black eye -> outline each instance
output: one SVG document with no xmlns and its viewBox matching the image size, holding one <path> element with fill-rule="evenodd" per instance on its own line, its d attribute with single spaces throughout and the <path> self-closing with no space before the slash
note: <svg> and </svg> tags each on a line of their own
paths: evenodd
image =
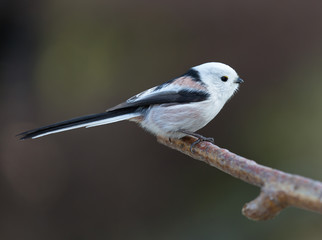
<svg viewBox="0 0 322 240">
<path fill-rule="evenodd" d="M 221 79 L 224 83 L 225 82 L 228 80 L 228 77 L 226 76 L 222 76 Z"/>
</svg>

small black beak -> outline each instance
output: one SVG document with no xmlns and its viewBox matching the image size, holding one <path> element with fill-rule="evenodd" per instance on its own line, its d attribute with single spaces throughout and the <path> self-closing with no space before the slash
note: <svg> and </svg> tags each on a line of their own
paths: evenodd
<svg viewBox="0 0 322 240">
<path fill-rule="evenodd" d="M 244 83 L 244 80 L 238 77 L 235 81 L 235 83 L 242 84 L 240 83 Z"/>
</svg>

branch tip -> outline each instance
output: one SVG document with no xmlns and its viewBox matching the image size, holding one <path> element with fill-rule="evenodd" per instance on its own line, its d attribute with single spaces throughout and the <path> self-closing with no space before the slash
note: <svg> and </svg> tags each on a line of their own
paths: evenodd
<svg viewBox="0 0 322 240">
<path fill-rule="evenodd" d="M 237 155 L 208 142 L 202 142 L 193 147 L 193 151 L 190 151 L 190 146 L 196 139 L 192 137 L 186 137 L 182 139 L 169 139 L 161 137 L 157 137 L 158 142 L 171 148 L 179 151 L 197 160 L 202 161 L 250 184 L 260 187 L 261 191 L 257 198 L 243 206 L 242 213 L 248 218 L 254 220 L 267 220 L 275 217 L 281 211 L 288 206 L 292 206 L 317 212 L 322 214 L 322 183 L 311 179 L 300 176 L 287 173 L 258 164 L 256 162 Z"/>
</svg>

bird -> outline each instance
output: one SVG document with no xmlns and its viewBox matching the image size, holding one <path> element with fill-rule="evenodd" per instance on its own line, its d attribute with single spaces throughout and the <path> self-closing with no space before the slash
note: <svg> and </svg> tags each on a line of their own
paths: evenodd
<svg viewBox="0 0 322 240">
<path fill-rule="evenodd" d="M 213 142 L 213 138 L 208 138 L 196 133 L 200 129 L 209 123 L 217 115 L 228 100 L 238 91 L 240 84 L 244 82 L 233 68 L 223 63 L 217 62 L 209 62 L 190 68 L 187 72 L 160 85 L 153 87 L 130 98 L 124 102 L 106 110 L 105 112 L 79 117 L 49 125 L 23 132 L 17 135 L 21 140 L 28 139 L 34 139 L 48 135 L 65 131 L 84 127 L 89 128 L 121 121 L 126 120 L 132 121 L 137 123 L 143 128 L 157 137 L 162 137 L 171 139 L 178 139 L 188 136 L 192 136 L 198 139 L 191 145 L 192 147 L 200 142 L 205 141 Z"/>
</svg>

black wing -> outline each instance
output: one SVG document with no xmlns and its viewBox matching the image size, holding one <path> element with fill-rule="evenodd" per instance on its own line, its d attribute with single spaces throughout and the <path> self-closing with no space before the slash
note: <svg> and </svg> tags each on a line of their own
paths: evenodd
<svg viewBox="0 0 322 240">
<path fill-rule="evenodd" d="M 190 90 L 182 89 L 184 90 L 176 91 L 165 91 L 154 93 L 149 94 L 146 96 L 140 95 L 139 97 L 135 98 L 131 98 L 127 101 L 107 110 L 108 111 L 113 111 L 119 109 L 138 107 L 149 107 L 150 105 L 163 104 L 172 103 L 174 104 L 181 103 L 181 104 L 193 102 L 198 102 L 206 100 L 209 98 L 209 94 L 204 91 L 200 91 Z"/>
</svg>

